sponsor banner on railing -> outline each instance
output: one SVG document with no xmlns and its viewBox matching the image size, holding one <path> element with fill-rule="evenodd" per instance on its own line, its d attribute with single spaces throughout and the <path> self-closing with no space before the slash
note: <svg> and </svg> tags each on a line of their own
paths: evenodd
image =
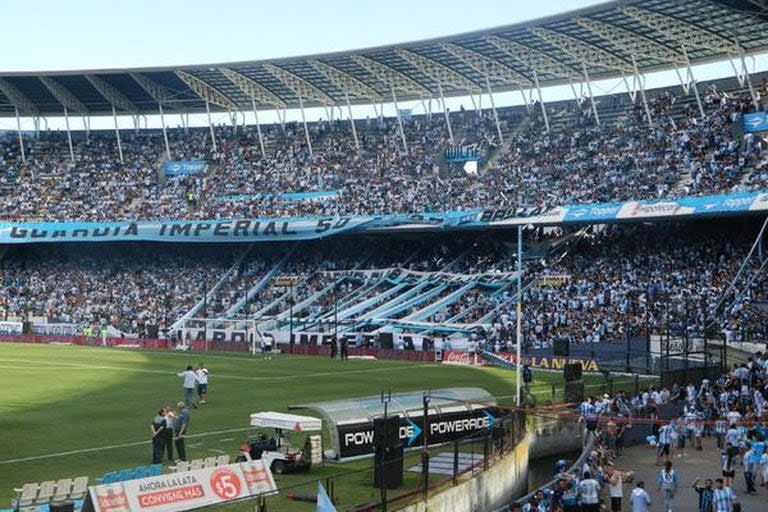
<svg viewBox="0 0 768 512">
<path fill-rule="evenodd" d="M 0 321 L 0 334 L 5 335 L 17 335 L 22 334 L 23 330 L 23 322 L 7 321 Z"/>
<path fill-rule="evenodd" d="M 33 334 L 52 336 L 75 336 L 82 333 L 82 327 L 76 324 L 68 323 L 36 323 L 31 325 L 31 330 Z"/>
<path fill-rule="evenodd" d="M 206 161 L 195 160 L 191 161 L 166 161 L 164 164 L 164 172 L 166 176 L 194 175 L 205 174 L 207 170 L 208 165 Z"/>
<path fill-rule="evenodd" d="M 142 511 L 163 512 L 176 512 L 189 510 L 276 493 L 277 489 L 270 469 L 260 460 L 185 472 L 181 472 L 90 487 L 82 511 L 87 512 L 138 512 Z"/>
<path fill-rule="evenodd" d="M 541 356 L 522 356 L 523 363 L 531 366 L 532 368 L 554 370 L 563 370 L 566 364 L 581 364 L 583 371 L 594 372 L 599 371 L 598 364 L 594 359 Z M 482 365 L 489 364 L 484 359 L 473 352 L 461 351 L 445 351 L 443 354 L 442 364 L 469 365 Z M 511 365 L 516 365 L 516 353 L 493 352 L 492 356 Z"/>
<path fill-rule="evenodd" d="M 491 228 L 506 228 L 519 225 L 553 225 L 575 223 L 594 223 L 671 218 L 768 211 L 768 192 L 744 192 L 731 194 L 656 200 L 562 206 L 552 208 L 482 209 L 436 213 L 400 214 L 372 216 L 354 215 L 335 217 L 268 218 L 184 221 L 115 222 L 108 223 L 84 222 L 40 223 L 34 222 L 0 223 L 0 244 L 75 242 L 151 241 L 158 242 L 263 242 L 308 240 L 343 234 L 363 232 L 404 232 Z"/>
</svg>

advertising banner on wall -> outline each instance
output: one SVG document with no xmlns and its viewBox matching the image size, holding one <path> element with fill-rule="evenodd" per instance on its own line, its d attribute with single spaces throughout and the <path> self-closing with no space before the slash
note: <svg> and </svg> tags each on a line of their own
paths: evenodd
<svg viewBox="0 0 768 512">
<path fill-rule="evenodd" d="M 270 470 L 260 460 L 242 463 L 131 480 L 121 482 L 90 487 L 83 508 L 83 512 L 138 512 L 142 511 L 163 512 L 178 512 L 276 493 L 277 488 Z"/>
<path fill-rule="evenodd" d="M 493 408 L 479 408 L 472 411 L 460 411 L 429 416 L 426 430 L 424 424 L 423 417 L 401 417 L 398 432 L 398 441 L 405 448 L 422 445 L 425 429 L 427 433 L 427 441 L 429 446 L 437 445 L 468 438 L 474 435 L 482 436 L 488 433 L 496 423 L 499 412 Z M 369 421 L 338 424 L 337 428 L 340 451 L 339 455 L 341 459 L 370 454 L 374 453 L 376 441 L 373 423 Z"/>
</svg>

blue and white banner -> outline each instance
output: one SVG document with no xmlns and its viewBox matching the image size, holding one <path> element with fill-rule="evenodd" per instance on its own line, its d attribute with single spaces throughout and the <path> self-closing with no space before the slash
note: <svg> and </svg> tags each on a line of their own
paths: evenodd
<svg viewBox="0 0 768 512">
<path fill-rule="evenodd" d="M 743 128 L 745 132 L 757 132 L 768 131 L 768 113 L 764 112 L 757 112 L 755 113 L 744 114 L 743 119 Z"/>
<path fill-rule="evenodd" d="M 316 239 L 343 233 L 371 232 L 412 232 L 469 229 L 504 228 L 520 225 L 545 225 L 607 223 L 625 221 L 709 216 L 768 211 L 768 191 L 681 198 L 562 206 L 551 208 L 484 209 L 412 214 L 397 214 L 373 216 L 355 215 L 336 217 L 310 217 L 211 220 L 186 221 L 182 220 L 132 222 L 72 222 L 50 223 L 28 222 L 0 222 L 0 244 L 76 242 L 152 241 L 157 242 L 200 242 L 205 243 L 238 242 L 290 241 Z"/>
<path fill-rule="evenodd" d="M 164 172 L 166 176 L 195 175 L 206 174 L 208 165 L 206 161 L 196 160 L 191 161 L 166 161 L 164 164 Z"/>
</svg>

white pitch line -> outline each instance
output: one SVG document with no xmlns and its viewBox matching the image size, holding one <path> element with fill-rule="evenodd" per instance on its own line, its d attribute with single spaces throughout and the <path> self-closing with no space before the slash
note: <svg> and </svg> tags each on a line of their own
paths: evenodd
<svg viewBox="0 0 768 512">
<path fill-rule="evenodd" d="M 402 365 L 379 368 L 373 368 L 354 370 L 347 370 L 328 372 L 321 372 L 305 374 L 297 374 L 263 377 L 252 377 L 213 373 L 213 378 L 253 381 L 277 381 L 292 380 L 316 377 L 336 376 L 350 374 L 360 374 L 384 372 L 403 369 L 409 369 L 434 366 L 433 364 L 422 364 L 420 365 Z M 77 369 L 100 370 L 116 370 L 123 371 L 127 373 L 144 373 L 174 376 L 173 372 L 125 367 L 100 365 L 96 366 L 83 364 L 69 363 L 63 363 L 63 367 L 50 366 L 49 370 L 72 370 Z"/>
<path fill-rule="evenodd" d="M 152 440 L 139 441 L 113 445 L 62 452 L 34 456 L 22 458 L 4 460 L 0 461 L 0 465 L 4 465 L 45 459 L 50 458 L 62 457 L 86 453 L 137 446 L 150 444 Z M 188 438 L 195 438 L 230 433 L 246 431 L 250 429 L 250 427 L 244 428 L 228 429 L 189 435 Z"/>
</svg>

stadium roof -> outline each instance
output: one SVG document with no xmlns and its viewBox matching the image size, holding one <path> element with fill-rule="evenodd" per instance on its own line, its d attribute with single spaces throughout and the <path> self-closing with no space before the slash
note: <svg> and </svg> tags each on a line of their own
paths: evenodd
<svg viewBox="0 0 768 512">
<path fill-rule="evenodd" d="M 107 115 L 115 108 L 121 114 L 148 114 L 157 113 L 159 100 L 167 110 L 179 112 L 205 112 L 207 99 L 212 111 L 250 110 L 253 102 L 260 109 L 342 105 L 348 100 L 356 105 L 393 100 L 393 90 L 399 100 L 411 100 L 438 96 L 440 88 L 447 97 L 487 92 L 489 84 L 494 92 L 533 88 L 536 78 L 543 86 L 583 81 L 585 69 L 591 79 L 611 78 L 633 73 L 635 61 L 640 72 L 668 69 L 686 65 L 686 55 L 692 64 L 736 58 L 741 48 L 747 56 L 768 50 L 768 17 L 763 0 L 619 0 L 523 23 L 421 41 L 324 54 L 258 61 L 175 67 L 46 72 L 0 72 L 0 116 L 14 116 L 16 109 L 24 116 L 57 116 L 67 112 L 78 115 Z"/>
</svg>

